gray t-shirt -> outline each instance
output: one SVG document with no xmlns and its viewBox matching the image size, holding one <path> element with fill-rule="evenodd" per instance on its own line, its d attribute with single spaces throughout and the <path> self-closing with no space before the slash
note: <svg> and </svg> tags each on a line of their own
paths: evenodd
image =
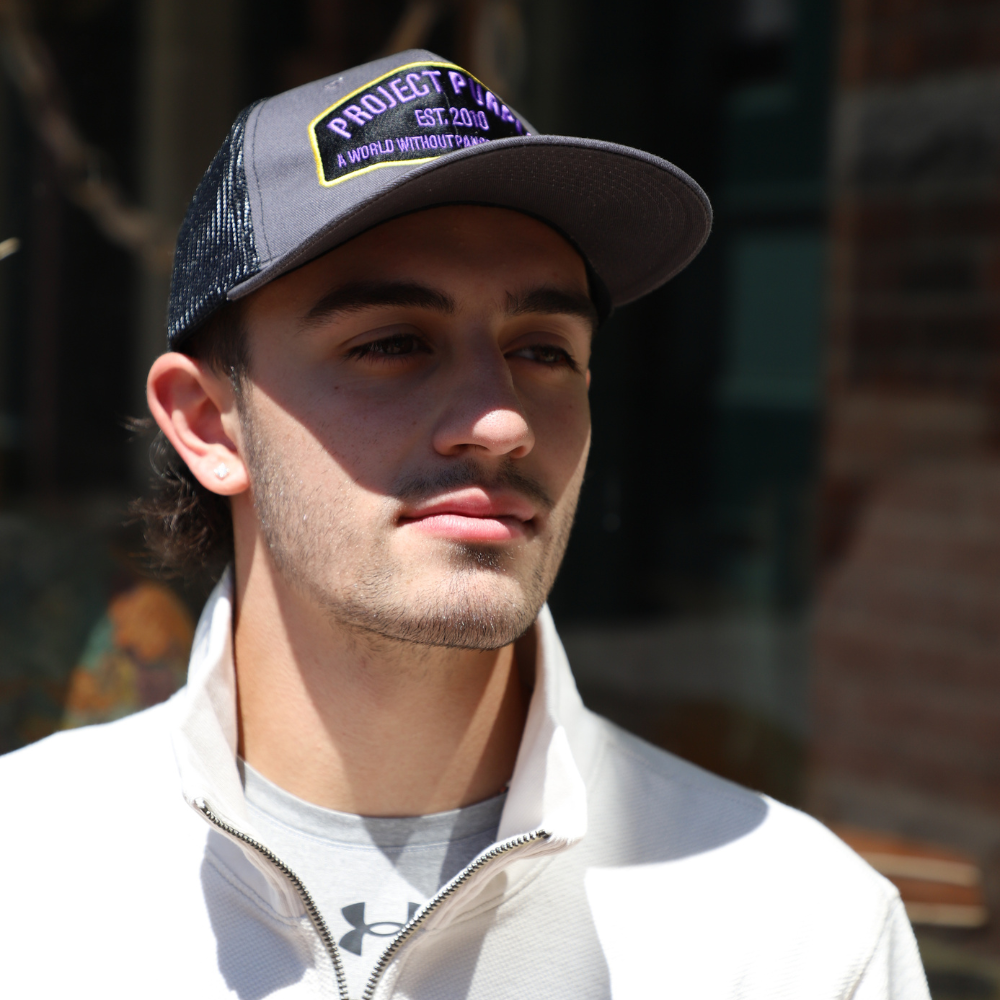
<svg viewBox="0 0 1000 1000">
<path fill-rule="evenodd" d="M 422 904 L 494 842 L 507 793 L 464 808 L 425 816 L 396 818 L 359 816 L 327 809 L 306 802 L 277 786 L 240 761 L 249 813 L 263 843 L 298 875 L 308 889 L 340 947 L 351 996 L 360 996 L 383 948 Z"/>
</svg>

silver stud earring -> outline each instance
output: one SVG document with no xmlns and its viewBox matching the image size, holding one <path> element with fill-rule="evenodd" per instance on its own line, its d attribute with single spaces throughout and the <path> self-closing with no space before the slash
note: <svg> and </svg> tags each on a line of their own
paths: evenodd
<svg viewBox="0 0 1000 1000">
<path fill-rule="evenodd" d="M 213 471 L 215 475 L 219 480 L 223 480 L 228 476 L 230 471 L 224 463 L 221 463 L 215 467 Z"/>
</svg>

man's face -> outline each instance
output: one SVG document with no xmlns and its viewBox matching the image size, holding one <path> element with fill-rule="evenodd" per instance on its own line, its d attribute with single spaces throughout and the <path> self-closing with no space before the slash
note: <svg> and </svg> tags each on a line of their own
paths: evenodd
<svg viewBox="0 0 1000 1000">
<path fill-rule="evenodd" d="M 389 222 L 262 288 L 245 303 L 251 375 L 241 408 L 244 445 L 259 523 L 278 572 L 340 625 L 425 644 L 487 649 L 509 644 L 530 626 L 549 592 L 567 544 L 589 447 L 588 366 L 594 320 L 584 264 L 569 244 L 546 225 L 509 210 L 456 205 L 424 211 Z"/>
</svg>

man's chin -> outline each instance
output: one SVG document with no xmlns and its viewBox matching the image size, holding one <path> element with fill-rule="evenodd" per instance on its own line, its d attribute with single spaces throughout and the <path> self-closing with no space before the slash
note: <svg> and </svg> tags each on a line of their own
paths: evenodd
<svg viewBox="0 0 1000 1000">
<path fill-rule="evenodd" d="M 531 627 L 537 615 L 500 616 L 487 613 L 446 613 L 436 615 L 410 617 L 395 615 L 388 619 L 372 616 L 363 621 L 353 617 L 348 622 L 356 631 L 387 640 L 431 647 L 485 651 L 499 649 L 515 641 Z"/>
<path fill-rule="evenodd" d="M 530 628 L 537 616 L 544 598 L 527 595 L 510 579 L 497 580 L 496 572 L 487 568 L 463 576 L 462 581 L 425 581 L 408 594 L 399 594 L 390 599 L 383 593 L 380 600 L 365 599 L 361 602 L 330 606 L 329 610 L 340 624 L 387 639 L 439 647 L 484 650 L 498 649 L 515 641 Z M 491 580 L 473 579 L 480 575 Z"/>
</svg>

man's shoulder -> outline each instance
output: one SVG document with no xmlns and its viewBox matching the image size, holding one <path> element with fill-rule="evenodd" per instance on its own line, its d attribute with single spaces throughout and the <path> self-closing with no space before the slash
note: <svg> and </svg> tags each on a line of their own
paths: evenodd
<svg viewBox="0 0 1000 1000">
<path fill-rule="evenodd" d="M 863 982 L 879 995 L 927 997 L 914 942 L 896 889 L 818 821 L 800 811 L 725 780 L 637 738 L 601 719 L 593 735 L 601 746 L 588 776 L 589 829 L 576 857 L 564 863 L 582 870 L 587 904 L 613 978 L 638 996 L 648 994 L 649 967 L 636 959 L 639 954 L 668 954 L 669 961 L 657 971 L 678 995 L 728 995 L 737 981 L 746 996 L 848 996 Z M 878 987 L 883 972 L 889 981 L 908 984 L 895 991 Z"/>
<path fill-rule="evenodd" d="M 0 794 L 41 816 L 50 813 L 66 814 L 101 801 L 106 807 L 126 796 L 137 805 L 155 785 L 161 788 L 165 781 L 177 784 L 169 733 L 169 719 L 174 708 L 172 700 L 113 722 L 58 732 L 33 744 L 0 757 Z"/>
<path fill-rule="evenodd" d="M 132 872 L 138 883 L 164 888 L 164 880 L 178 880 L 178 872 L 196 875 L 204 847 L 205 825 L 184 800 L 171 739 L 174 704 L 168 702 L 117 721 L 61 732 L 0 758 L 0 794 L 12 820 L 0 825 L 0 850 L 21 859 L 21 865 L 8 875 L 33 897 L 41 886 L 49 893 L 60 893 L 66 906 L 88 908 L 96 898 L 130 898 L 137 887 L 128 882 L 108 897 L 109 873 L 120 869 Z"/>
<path fill-rule="evenodd" d="M 842 879 L 888 902 L 895 894 L 892 887 L 821 822 L 799 810 L 713 774 L 627 732 L 607 720 L 595 717 L 604 735 L 605 751 L 591 781 L 592 813 L 599 827 L 605 823 L 619 831 L 630 825 L 629 850 L 637 863 L 695 858 L 711 852 L 720 865 L 728 857 L 741 868 L 750 866 L 774 879 L 781 872 L 794 872 L 803 885 L 814 880 Z"/>
</svg>

